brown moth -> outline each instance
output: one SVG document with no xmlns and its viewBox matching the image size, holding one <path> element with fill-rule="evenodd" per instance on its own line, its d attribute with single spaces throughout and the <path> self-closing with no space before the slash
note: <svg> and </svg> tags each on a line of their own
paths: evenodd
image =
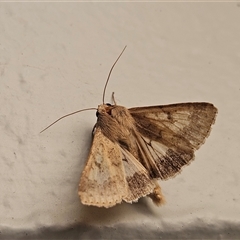
<svg viewBox="0 0 240 240">
<path fill-rule="evenodd" d="M 146 196 L 150 197 L 156 205 L 160 205 L 164 203 L 164 198 L 157 180 L 159 179 L 164 180 L 173 177 L 181 171 L 182 167 L 189 164 L 194 158 L 194 151 L 200 147 L 208 136 L 211 130 L 211 126 L 215 121 L 217 110 L 212 103 L 199 102 L 181 103 L 175 104 L 132 108 L 128 109 L 122 106 L 117 105 L 112 94 L 114 105 L 104 103 L 105 90 L 112 70 L 118 60 L 126 47 L 125 47 L 113 65 L 110 71 L 104 88 L 103 99 L 103 104 L 99 105 L 97 109 L 97 123 L 95 124 L 93 140 L 87 162 L 81 176 L 78 193 L 82 203 L 86 205 L 109 208 L 124 201 L 130 203 L 137 202 L 139 198 Z"/>
</svg>

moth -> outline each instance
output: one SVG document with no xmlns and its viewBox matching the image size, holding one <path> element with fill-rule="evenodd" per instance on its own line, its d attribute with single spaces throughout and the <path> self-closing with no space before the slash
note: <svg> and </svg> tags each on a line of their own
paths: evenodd
<svg viewBox="0 0 240 240">
<path fill-rule="evenodd" d="M 127 109 L 126 107 L 117 105 L 113 95 L 112 94 L 113 104 L 104 104 L 104 98 L 107 84 L 113 68 L 125 49 L 125 47 L 113 65 L 110 71 L 104 88 L 103 97 L 103 104 L 99 105 L 97 109 L 97 121 L 94 127 L 92 144 L 88 158 L 80 179 L 79 188 L 78 193 L 82 204 L 108 208 L 120 203 L 124 201 L 128 203 L 137 202 L 141 197 L 149 196 L 155 204 L 159 206 L 165 202 L 160 186 L 157 180 L 166 180 L 175 176 L 180 173 L 182 168 L 190 163 L 194 158 L 194 151 L 200 147 L 208 136 L 217 114 L 217 109 L 213 104 L 205 102 L 194 102 L 142 107 L 136 107 Z M 90 108 L 77 111 L 73 113 L 65 115 L 47 127 L 43 131 L 62 118 L 76 113 L 82 111 L 96 109 Z"/>
</svg>

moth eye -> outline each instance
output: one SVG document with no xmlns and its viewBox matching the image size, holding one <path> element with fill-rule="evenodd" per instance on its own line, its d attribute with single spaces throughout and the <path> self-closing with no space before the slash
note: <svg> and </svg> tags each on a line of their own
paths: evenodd
<svg viewBox="0 0 240 240">
<path fill-rule="evenodd" d="M 109 103 L 106 103 L 106 105 L 111 106 L 113 106 Z"/>
<path fill-rule="evenodd" d="M 96 115 L 97 118 L 99 116 L 99 112 L 97 110 Z"/>
</svg>

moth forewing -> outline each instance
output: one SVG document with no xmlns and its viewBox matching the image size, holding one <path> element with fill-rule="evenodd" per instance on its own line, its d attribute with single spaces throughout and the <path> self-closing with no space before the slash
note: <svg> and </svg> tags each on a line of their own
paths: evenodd
<svg viewBox="0 0 240 240">
<path fill-rule="evenodd" d="M 86 165 L 84 169 L 80 180 L 79 189 L 79 195 L 81 200 L 83 204 L 96 206 L 101 207 L 111 207 L 117 204 L 122 202 L 122 199 L 128 195 L 128 191 L 126 179 L 124 175 L 122 156 L 121 152 L 117 145 L 110 140 L 104 135 L 102 134 L 101 129 L 98 127 L 96 128 L 94 137 L 92 145 Z"/>
<path fill-rule="evenodd" d="M 211 103 L 184 103 L 156 106 L 133 108 L 129 109 L 129 110 L 135 121 L 137 131 L 143 141 L 139 141 L 139 147 L 143 149 L 148 149 L 148 152 L 145 151 L 146 157 L 143 159 L 140 154 L 138 158 L 153 178 L 167 179 L 174 176 L 179 173 L 182 167 L 190 163 L 194 158 L 194 151 L 200 147 L 208 136 L 212 125 L 215 121 L 217 110 Z M 147 159 L 147 165 L 145 159 Z"/>
</svg>

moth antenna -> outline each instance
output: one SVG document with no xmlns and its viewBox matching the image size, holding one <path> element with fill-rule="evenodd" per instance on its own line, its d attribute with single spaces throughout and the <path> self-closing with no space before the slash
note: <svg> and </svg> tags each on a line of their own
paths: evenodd
<svg viewBox="0 0 240 240">
<path fill-rule="evenodd" d="M 127 46 L 126 45 L 114 63 L 111 68 L 106 81 L 103 92 L 103 103 L 104 105 L 105 94 L 107 85 L 109 81 L 110 76 L 113 69 L 119 59 L 123 53 Z"/>
<path fill-rule="evenodd" d="M 115 106 L 116 105 L 117 105 L 114 95 L 114 92 L 112 92 L 112 100 Z"/>
<path fill-rule="evenodd" d="M 73 112 L 65 115 L 61 117 L 52 123 L 41 131 L 40 133 L 44 132 L 46 130 L 59 121 L 64 118 L 69 116 L 83 111 L 92 110 L 97 110 L 97 108 L 86 108 L 88 109 L 84 109 Z"/>
</svg>

